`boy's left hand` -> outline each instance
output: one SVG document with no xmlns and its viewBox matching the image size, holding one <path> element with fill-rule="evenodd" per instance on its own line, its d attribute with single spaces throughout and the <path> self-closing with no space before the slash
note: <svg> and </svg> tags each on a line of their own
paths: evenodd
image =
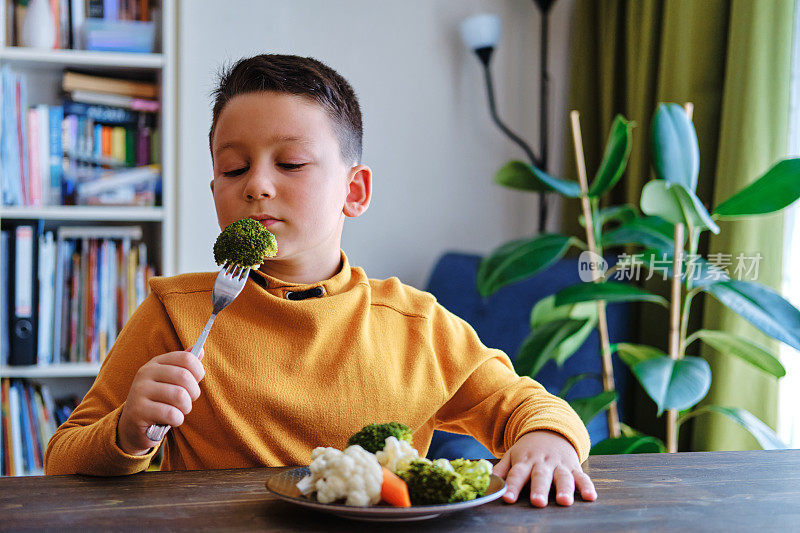
<svg viewBox="0 0 800 533">
<path fill-rule="evenodd" d="M 514 503 L 524 485 L 530 480 L 531 485 L 530 496 L 531 504 L 538 507 L 547 507 L 551 484 L 555 482 L 556 494 L 556 502 L 567 507 L 573 503 L 576 487 L 585 501 L 594 501 L 597 497 L 596 490 L 589 476 L 583 472 L 579 462 L 577 453 L 570 442 L 558 433 L 546 430 L 537 430 L 525 434 L 514 444 L 493 468 L 493 473 L 505 479 L 508 487 L 502 499 L 508 503 Z"/>
</svg>

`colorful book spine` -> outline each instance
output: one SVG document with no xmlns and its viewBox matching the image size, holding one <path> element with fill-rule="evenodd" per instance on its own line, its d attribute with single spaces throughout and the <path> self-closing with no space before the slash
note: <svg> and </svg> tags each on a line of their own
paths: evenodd
<svg viewBox="0 0 800 533">
<path fill-rule="evenodd" d="M 61 205 L 62 201 L 61 196 L 63 159 L 62 124 L 64 118 L 62 105 L 49 106 L 48 112 L 49 114 L 49 130 L 48 134 L 49 146 L 49 163 L 50 183 L 49 188 L 50 192 L 49 197 L 49 203 L 52 205 Z"/>
<path fill-rule="evenodd" d="M 27 113 L 27 118 L 29 146 L 30 152 L 26 162 L 28 171 L 28 205 L 37 206 L 41 205 L 41 187 L 42 181 L 41 168 L 39 112 L 37 108 L 30 108 Z"/>
</svg>

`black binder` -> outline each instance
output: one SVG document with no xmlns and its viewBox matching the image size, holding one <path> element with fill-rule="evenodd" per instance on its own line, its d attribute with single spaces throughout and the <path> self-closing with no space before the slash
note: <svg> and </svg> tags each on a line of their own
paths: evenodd
<svg viewBox="0 0 800 533">
<path fill-rule="evenodd" d="M 9 326 L 10 342 L 9 365 L 36 365 L 37 341 L 36 322 L 38 311 L 37 279 L 38 265 L 38 238 L 43 229 L 43 222 L 21 223 L 11 228 L 11 247 L 8 267 L 10 284 L 9 307 Z"/>
</svg>

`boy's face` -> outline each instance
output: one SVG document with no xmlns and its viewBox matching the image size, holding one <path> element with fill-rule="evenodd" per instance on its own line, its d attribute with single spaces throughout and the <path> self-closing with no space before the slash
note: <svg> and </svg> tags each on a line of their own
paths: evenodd
<svg viewBox="0 0 800 533">
<path fill-rule="evenodd" d="M 278 243 L 278 254 L 273 260 L 305 263 L 326 260 L 334 256 L 338 262 L 344 216 L 358 216 L 366 210 L 371 196 L 371 170 L 363 165 L 352 166 L 343 162 L 331 121 L 321 106 L 306 97 L 274 92 L 261 92 L 238 95 L 229 101 L 219 116 L 212 142 L 214 179 L 211 184 L 219 225 L 223 229 L 232 222 L 247 217 L 258 219 L 275 235 Z"/>
</svg>

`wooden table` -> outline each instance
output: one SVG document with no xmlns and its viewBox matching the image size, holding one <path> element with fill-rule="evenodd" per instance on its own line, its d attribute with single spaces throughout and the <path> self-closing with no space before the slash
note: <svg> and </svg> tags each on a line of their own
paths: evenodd
<svg viewBox="0 0 800 533">
<path fill-rule="evenodd" d="M 579 500 L 571 507 L 561 507 L 552 502 L 546 509 L 531 508 L 525 491 L 514 506 L 497 501 L 471 510 L 411 524 L 384 524 L 357 522 L 303 509 L 272 497 L 265 489 L 265 479 L 284 468 L 266 468 L 179 472 L 149 472 L 121 478 L 97 478 L 82 476 L 0 478 L 0 529 L 71 529 L 90 530 L 127 529 L 147 530 L 168 529 L 210 529 L 286 531 L 452 531 L 632 531 L 704 531 L 759 531 L 767 530 L 800 531 L 800 450 L 719 452 L 590 457 L 585 468 L 595 482 L 599 497 L 593 504 Z"/>
</svg>

